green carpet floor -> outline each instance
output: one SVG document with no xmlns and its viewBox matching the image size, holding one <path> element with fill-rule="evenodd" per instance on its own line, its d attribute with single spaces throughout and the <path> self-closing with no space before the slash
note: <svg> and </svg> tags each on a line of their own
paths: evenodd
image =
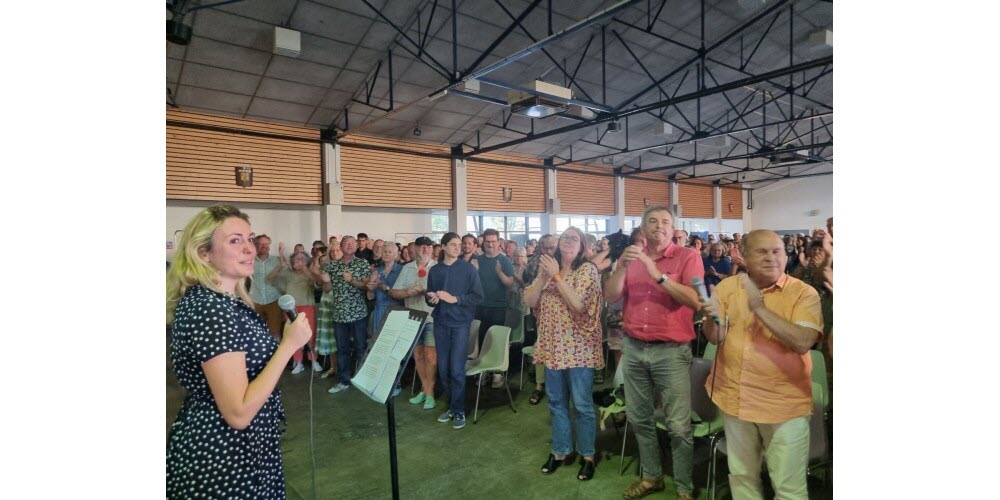
<svg viewBox="0 0 1000 500">
<path fill-rule="evenodd" d="M 475 385 L 471 377 L 466 385 L 468 425 L 459 431 L 436 421 L 446 404 L 439 396 L 437 409 L 427 411 L 408 403 L 411 367 L 404 376 L 404 391 L 395 401 L 400 492 L 403 499 L 617 499 L 636 478 L 637 450 L 631 428 L 625 451 L 625 473 L 619 476 L 621 439 L 610 420 L 597 437 L 598 462 L 595 477 L 587 482 L 576 480 L 579 462 L 564 466 L 548 477 L 538 471 L 550 450 L 550 420 L 545 398 L 537 407 L 527 403 L 532 387 L 526 376 L 524 390 L 519 392 L 516 372 L 511 374 L 511 388 L 517 413 L 512 413 L 503 389 L 484 388 L 477 425 L 472 423 Z M 391 488 L 386 407 L 372 401 L 353 388 L 333 396 L 326 391 L 335 383 L 316 374 L 312 382 L 313 408 L 312 412 L 316 499 L 391 499 Z M 288 424 L 282 443 L 288 498 L 293 499 L 313 499 L 309 398 L 310 371 L 294 375 L 286 372 L 280 383 Z M 698 498 L 708 498 L 706 486 L 708 459 L 707 441 L 696 440 L 694 478 Z M 167 426 L 177 414 L 183 395 L 168 367 Z M 830 498 L 831 485 L 810 479 L 810 498 Z M 661 431 L 664 470 L 669 475 L 670 468 L 668 439 Z M 668 475 L 666 491 L 647 498 L 676 498 L 673 484 Z M 725 476 L 725 464 L 720 462 L 720 474 Z M 724 486 L 722 498 L 729 497 Z"/>
</svg>

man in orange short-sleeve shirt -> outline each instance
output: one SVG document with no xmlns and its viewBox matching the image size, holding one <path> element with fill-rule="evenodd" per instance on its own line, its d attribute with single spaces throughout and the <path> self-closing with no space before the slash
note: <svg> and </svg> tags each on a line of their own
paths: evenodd
<svg viewBox="0 0 1000 500">
<path fill-rule="evenodd" d="M 707 320 L 703 329 L 709 341 L 719 345 L 716 362 L 705 386 L 712 399 L 723 412 L 731 486 L 734 499 L 761 499 L 763 494 L 760 476 L 761 459 L 766 458 L 773 487 L 777 498 L 807 498 L 806 471 L 809 447 L 809 417 L 812 412 L 810 347 L 820 339 L 823 325 L 819 296 L 813 288 L 784 273 L 787 257 L 782 240 L 775 232 L 758 230 L 745 235 L 743 257 L 749 272 L 725 279 L 716 288 L 711 300 L 703 303 L 706 315 L 722 318 L 722 326 Z"/>
</svg>

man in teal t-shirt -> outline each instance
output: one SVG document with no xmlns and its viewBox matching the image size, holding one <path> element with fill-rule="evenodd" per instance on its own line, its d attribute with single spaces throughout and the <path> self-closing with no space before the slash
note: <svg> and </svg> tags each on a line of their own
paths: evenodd
<svg viewBox="0 0 1000 500">
<path fill-rule="evenodd" d="M 480 320 L 479 345 L 482 347 L 486 333 L 491 326 L 498 325 L 503 326 L 505 322 L 507 303 L 507 289 L 514 284 L 514 271 L 512 263 L 509 258 L 500 252 L 499 233 L 494 229 L 487 229 L 483 234 L 483 254 L 476 257 L 473 262 L 478 270 L 484 294 L 484 301 L 477 307 L 476 318 Z M 501 387 L 503 382 L 502 377 L 498 374 L 494 374 L 493 387 Z"/>
</svg>

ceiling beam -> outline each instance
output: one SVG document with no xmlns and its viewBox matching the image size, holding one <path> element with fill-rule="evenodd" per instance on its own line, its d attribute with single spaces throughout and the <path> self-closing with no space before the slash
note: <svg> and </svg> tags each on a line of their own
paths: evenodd
<svg viewBox="0 0 1000 500">
<path fill-rule="evenodd" d="M 475 149 L 464 154 L 469 157 L 492 151 L 503 149 L 524 143 L 592 126 L 598 123 L 616 120 L 632 115 L 662 108 L 667 106 L 689 101 L 754 84 L 762 81 L 803 71 L 824 65 L 832 62 L 832 56 L 827 56 L 740 80 L 656 102 L 611 114 L 605 114 L 587 122 L 567 126 L 539 133 L 529 137 L 514 140 L 488 147 Z"/>
</svg>

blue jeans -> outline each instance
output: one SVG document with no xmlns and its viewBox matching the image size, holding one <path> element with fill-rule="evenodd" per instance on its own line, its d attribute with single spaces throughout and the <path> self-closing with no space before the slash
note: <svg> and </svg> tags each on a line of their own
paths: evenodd
<svg viewBox="0 0 1000 500">
<path fill-rule="evenodd" d="M 569 401 L 571 396 L 574 409 L 573 429 L 576 435 L 576 451 L 583 456 L 595 456 L 596 429 L 597 425 L 592 393 L 595 369 L 588 367 L 579 367 L 559 370 L 545 369 L 545 385 L 552 422 L 552 453 L 558 456 L 565 456 L 574 451 L 569 412 Z"/>
<path fill-rule="evenodd" d="M 471 324 L 458 326 L 435 322 L 433 329 L 436 350 L 438 357 L 438 375 L 449 403 L 449 409 L 453 415 L 464 415 L 464 410 L 466 371 L 466 363 L 468 355 L 468 346 Z"/>
<path fill-rule="evenodd" d="M 341 384 L 350 385 L 350 380 L 353 374 L 353 367 L 350 362 L 353 353 L 359 361 L 363 357 L 367 346 L 367 318 L 363 318 L 349 323 L 334 323 L 337 349 L 338 373 L 338 379 Z"/>
</svg>

